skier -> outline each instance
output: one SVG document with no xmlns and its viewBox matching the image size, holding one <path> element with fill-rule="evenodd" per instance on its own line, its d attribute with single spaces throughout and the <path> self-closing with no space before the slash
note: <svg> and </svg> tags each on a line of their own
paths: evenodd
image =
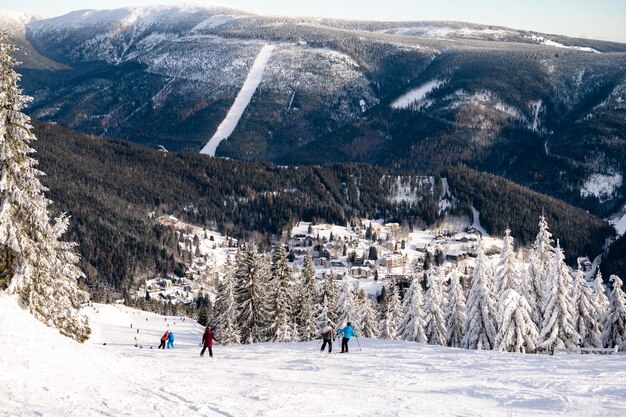
<svg viewBox="0 0 626 417">
<path fill-rule="evenodd" d="M 328 354 L 332 353 L 332 344 L 335 339 L 334 330 L 330 321 L 328 321 L 326 326 L 322 329 L 322 331 L 321 335 L 323 340 L 322 346 L 320 350 L 320 353 L 324 351 L 326 345 L 328 344 Z"/>
<path fill-rule="evenodd" d="M 165 349 L 165 344 L 169 337 L 169 330 L 166 330 L 166 331 L 161 338 L 161 341 L 159 346 L 158 349 Z"/>
<path fill-rule="evenodd" d="M 219 343 L 219 341 L 215 338 L 213 330 L 207 326 L 204 333 L 203 338 L 203 348 L 200 354 L 202 358 L 204 354 L 207 348 L 208 348 L 210 357 L 213 357 L 212 348 L 212 342 L 215 341 Z"/>
<path fill-rule="evenodd" d="M 167 349 L 173 348 L 174 346 L 174 336 L 173 332 L 169 331 L 167 346 Z"/>
<path fill-rule="evenodd" d="M 342 345 L 342 349 L 340 353 L 348 353 L 348 343 L 351 337 L 353 336 L 357 336 L 352 327 L 350 322 L 348 322 L 346 327 L 345 327 L 337 332 L 337 336 L 338 335 L 343 332 Z"/>
</svg>

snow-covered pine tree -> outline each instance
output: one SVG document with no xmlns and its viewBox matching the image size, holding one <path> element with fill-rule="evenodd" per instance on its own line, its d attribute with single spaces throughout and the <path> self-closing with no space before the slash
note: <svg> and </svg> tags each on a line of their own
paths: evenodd
<svg viewBox="0 0 626 417">
<path fill-rule="evenodd" d="M 309 341 L 315 338 L 319 334 L 318 324 L 316 320 L 316 315 L 319 309 L 319 306 L 316 301 L 318 298 L 317 284 L 315 280 L 315 274 L 312 261 L 309 256 L 305 256 L 302 272 L 302 281 L 299 288 L 300 292 L 299 299 L 298 321 L 300 332 L 300 340 Z"/>
<path fill-rule="evenodd" d="M 613 275 L 608 279 L 613 282 L 613 289 L 610 294 L 609 301 L 609 305 L 604 320 L 604 330 L 602 336 L 602 340 L 605 347 L 610 348 L 617 346 L 620 351 L 626 351 L 626 297 L 621 288 L 623 283 L 617 275 Z"/>
<path fill-rule="evenodd" d="M 345 326 L 349 321 L 357 333 L 359 333 L 361 328 L 360 324 L 358 320 L 359 319 L 357 309 L 355 298 L 355 291 L 354 286 L 348 277 L 345 276 L 342 281 L 339 294 L 337 300 L 337 312 L 339 316 L 338 322 L 339 326 Z"/>
<path fill-rule="evenodd" d="M 442 287 L 443 273 L 440 268 L 438 275 L 431 271 L 427 276 L 428 288 L 425 295 L 424 319 L 425 321 L 425 333 L 429 344 L 446 346 L 447 334 L 443 309 L 445 302 Z"/>
<path fill-rule="evenodd" d="M 594 280 L 594 294 L 593 292 L 594 305 L 599 315 L 600 321 L 602 322 L 607 310 L 609 305 L 609 301 L 605 291 L 605 288 L 602 275 L 599 268 Z"/>
<path fill-rule="evenodd" d="M 387 293 L 388 299 L 384 316 L 381 322 L 380 331 L 381 338 L 391 340 L 395 340 L 399 339 L 399 332 L 403 317 L 403 311 L 398 286 L 396 282 L 392 281 Z"/>
<path fill-rule="evenodd" d="M 403 312 L 403 320 L 400 327 L 399 333 L 402 340 L 412 341 L 420 343 L 427 343 L 427 338 L 424 330 L 425 326 L 423 306 L 424 302 L 421 285 L 415 278 L 405 295 L 402 308 Z"/>
<path fill-rule="evenodd" d="M 459 273 L 456 267 L 450 272 L 450 282 L 448 286 L 446 307 L 445 312 L 445 322 L 447 333 L 447 345 L 451 347 L 460 347 L 463 337 L 464 324 L 466 316 L 466 305 L 465 296 L 461 287 Z"/>
<path fill-rule="evenodd" d="M 484 253 L 483 243 L 480 241 L 478 249 L 478 254 L 475 267 L 472 276 L 472 284 L 468 295 L 466 319 L 464 325 L 464 336 L 461 345 L 462 348 L 468 349 L 489 350 L 493 349 L 496 335 L 495 318 L 495 303 L 493 291 L 493 286 L 487 259 Z"/>
<path fill-rule="evenodd" d="M 586 283 L 583 272 L 579 264 L 576 272 L 573 293 L 573 299 L 575 306 L 576 329 L 580 337 L 580 342 L 581 346 L 586 347 L 598 348 L 602 347 L 601 336 L 601 319 L 593 302 L 593 295 L 590 288 Z"/>
<path fill-rule="evenodd" d="M 330 303 L 326 294 L 323 294 L 322 299 L 320 306 L 320 310 L 317 315 L 317 335 L 320 335 L 320 331 L 330 322 L 334 329 L 338 324 L 332 320 L 330 312 L 333 308 Z"/>
<path fill-rule="evenodd" d="M 339 293 L 339 289 L 336 282 L 333 278 L 332 274 L 325 273 L 323 282 L 322 283 L 322 289 L 320 295 L 320 300 L 321 310 L 318 316 L 322 316 L 322 311 L 325 309 L 328 320 L 335 324 L 339 325 L 339 317 L 337 311 L 337 302 Z M 323 301 L 325 297 L 327 301 Z"/>
<path fill-rule="evenodd" d="M 359 289 L 356 297 L 359 320 L 361 327 L 360 331 L 363 336 L 369 338 L 375 338 L 379 337 L 379 315 L 375 305 L 363 289 Z"/>
<path fill-rule="evenodd" d="M 518 270 L 519 272 L 519 284 L 518 291 L 521 296 L 525 298 L 530 307 L 531 317 L 538 330 L 542 320 L 542 306 L 537 304 L 537 299 L 535 295 L 535 289 L 532 278 L 530 274 L 530 268 L 524 264 L 523 260 L 519 259 L 522 254 L 518 254 L 518 261 L 520 266 Z"/>
<path fill-rule="evenodd" d="M 236 275 L 236 298 L 238 313 L 238 324 L 241 334 L 241 342 L 247 344 L 260 342 L 266 340 L 265 335 L 265 331 L 268 321 L 267 300 L 267 268 L 263 256 L 259 254 L 255 245 L 252 244 L 241 249 Z"/>
<path fill-rule="evenodd" d="M 500 260 L 497 266 L 495 276 L 495 282 L 497 286 L 497 290 L 496 295 L 498 296 L 508 289 L 513 289 L 520 293 L 521 293 L 521 286 L 519 273 L 516 261 L 516 254 L 514 248 L 514 239 L 510 234 L 510 230 L 506 228 L 503 243 L 503 249 Z"/>
<path fill-rule="evenodd" d="M 232 259 L 229 255 L 223 268 L 223 276 L 220 282 L 214 308 L 214 314 L 213 325 L 216 329 L 217 336 L 222 344 L 239 344 L 241 341 L 241 335 L 237 324 L 238 313 L 236 300 L 235 285 L 236 283 L 235 270 Z"/>
<path fill-rule="evenodd" d="M 88 299 L 87 294 L 78 287 L 78 279 L 85 276 L 77 265 L 79 258 L 74 252 L 75 244 L 61 241 L 61 237 L 67 229 L 69 222 L 66 216 L 62 215 L 51 222 L 48 210 L 50 202 L 44 195 L 45 189 L 39 180 L 43 173 L 35 168 L 37 161 L 29 155 L 35 152 L 28 144 L 36 140 L 29 118 L 22 111 L 31 98 L 23 96 L 18 84 L 20 77 L 14 70 L 17 63 L 10 55 L 16 48 L 8 41 L 8 35 L 5 31 L 0 36 L 0 288 L 6 287 L 8 293 L 18 295 L 26 308 L 39 320 L 52 327 L 56 327 L 62 334 L 81 342 L 87 339 L 90 333 L 87 320 L 80 312 L 80 304 Z"/>
<path fill-rule="evenodd" d="M 556 348 L 574 349 L 580 344 L 580 339 L 576 329 L 576 309 L 571 294 L 571 278 L 567 267 L 564 261 L 564 256 L 558 241 L 548 279 L 548 290 L 546 294 L 543 310 L 544 316 L 540 332 L 539 349 L 551 352 Z"/>
<path fill-rule="evenodd" d="M 270 314 L 269 337 L 272 342 L 290 342 L 298 340 L 300 336 L 293 333 L 295 318 L 293 312 L 294 305 L 293 301 L 294 297 L 291 274 L 288 264 L 287 255 L 284 245 L 279 244 L 275 250 L 272 259 L 270 281 Z"/>
<path fill-rule="evenodd" d="M 497 312 L 498 332 L 495 341 L 495 349 L 504 352 L 513 352 L 526 353 L 535 351 L 539 335 L 536 326 L 532 320 L 531 315 L 530 307 L 525 298 L 513 289 L 508 289 L 501 295 L 498 305 Z"/>
<path fill-rule="evenodd" d="M 542 311 L 537 317 L 542 321 L 544 317 L 543 308 L 546 304 L 545 300 L 547 296 L 548 278 L 552 265 L 555 250 L 552 244 L 552 235 L 549 231 L 547 221 L 542 214 L 539 221 L 539 231 L 537 235 L 530 254 L 528 268 L 528 274 L 530 278 L 531 286 L 530 285 L 531 293 L 529 298 L 535 299 L 529 303 L 535 305 Z M 536 323 L 539 329 L 542 323 Z"/>
</svg>

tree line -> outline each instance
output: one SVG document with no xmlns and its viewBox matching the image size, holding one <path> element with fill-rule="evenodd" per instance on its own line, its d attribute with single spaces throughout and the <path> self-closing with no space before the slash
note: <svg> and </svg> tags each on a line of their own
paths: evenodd
<svg viewBox="0 0 626 417">
<path fill-rule="evenodd" d="M 545 218 L 541 216 L 538 232 L 527 259 L 521 262 L 509 231 L 505 232 L 504 247 L 496 266 L 490 262 L 480 244 L 475 265 L 469 278 L 471 284 L 467 294 L 461 284 L 463 273 L 456 268 L 432 267 L 421 276 L 414 274 L 407 290 L 397 282 L 392 282 L 380 303 L 374 301 L 347 276 L 338 282 L 331 274 L 326 274 L 321 282 L 316 281 L 311 259 L 306 256 L 299 280 L 294 278 L 289 268 L 285 246 L 279 245 L 271 255 L 260 253 L 254 244 L 242 247 L 235 260 L 229 259 L 224 268 L 211 322 L 224 343 L 291 342 L 312 340 L 319 337 L 321 328 L 330 323 L 336 327 L 350 323 L 361 336 L 394 340 L 399 339 L 444 346 L 527 353 L 552 352 L 556 349 L 574 349 L 578 347 L 626 349 L 626 301 L 620 277 L 610 276 L 613 287 L 607 296 L 600 272 L 596 276 L 593 288 L 589 286 L 579 266 L 573 277 L 564 261 L 563 251 L 558 240 L 555 246 Z M 422 280 L 428 289 L 423 291 Z"/>
</svg>

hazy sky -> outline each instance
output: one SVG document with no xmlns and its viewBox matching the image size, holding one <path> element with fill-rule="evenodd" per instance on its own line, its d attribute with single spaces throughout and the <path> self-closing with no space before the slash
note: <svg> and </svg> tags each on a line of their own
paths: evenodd
<svg viewBox="0 0 626 417">
<path fill-rule="evenodd" d="M 261 14 L 333 17 L 376 20 L 453 20 L 498 25 L 578 37 L 602 39 L 626 42 L 626 0 L 405 0 L 313 0 L 309 1 L 291 0 L 222 0 L 217 2 L 203 1 L 194 1 L 185 3 L 213 4 L 217 3 Z M 0 0 L 0 9 L 15 10 L 51 15 L 58 15 L 74 10 L 91 8 L 98 9 L 151 4 L 181 4 L 186 2 L 166 0 Z"/>
</svg>

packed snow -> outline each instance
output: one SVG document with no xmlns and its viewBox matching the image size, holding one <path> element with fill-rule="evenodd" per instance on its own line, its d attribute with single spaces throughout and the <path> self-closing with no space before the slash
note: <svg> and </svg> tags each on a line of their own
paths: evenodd
<svg viewBox="0 0 626 417">
<path fill-rule="evenodd" d="M 214 345 L 214 358 L 199 358 L 202 327 L 193 320 L 159 316 L 117 305 L 95 305 L 84 308 L 91 320 L 92 338 L 82 345 L 64 337 L 37 321 L 17 306 L 16 300 L 0 293 L 0 325 L 7 336 L 0 339 L 3 362 L 2 383 L 0 387 L 0 415 L 142 415 L 235 416 L 316 415 L 320 416 L 475 415 L 623 415 L 626 411 L 626 355 L 576 355 L 558 356 L 513 354 L 438 347 L 409 342 L 366 339 L 351 340 L 349 354 L 319 354 L 319 342 L 222 346 Z M 156 350 L 160 336 L 168 327 L 175 333 L 174 349 Z"/>
<path fill-rule="evenodd" d="M 394 109 L 412 109 L 419 110 L 423 107 L 428 107 L 428 102 L 426 97 L 430 92 L 444 84 L 445 84 L 445 81 L 434 79 L 416 88 L 411 90 L 392 102 L 390 106 Z"/>
<path fill-rule="evenodd" d="M 215 153 L 220 143 L 231 135 L 235 129 L 240 119 L 251 100 L 257 88 L 261 81 L 265 68 L 271 57 L 275 47 L 274 45 L 264 45 L 257 57 L 241 89 L 228 113 L 213 136 L 200 152 L 215 157 Z"/>
<path fill-rule="evenodd" d="M 580 191 L 581 197 L 596 197 L 601 203 L 611 199 L 616 191 L 621 187 L 623 179 L 621 173 L 604 174 L 598 173 L 590 175 L 582 185 Z"/>
</svg>

